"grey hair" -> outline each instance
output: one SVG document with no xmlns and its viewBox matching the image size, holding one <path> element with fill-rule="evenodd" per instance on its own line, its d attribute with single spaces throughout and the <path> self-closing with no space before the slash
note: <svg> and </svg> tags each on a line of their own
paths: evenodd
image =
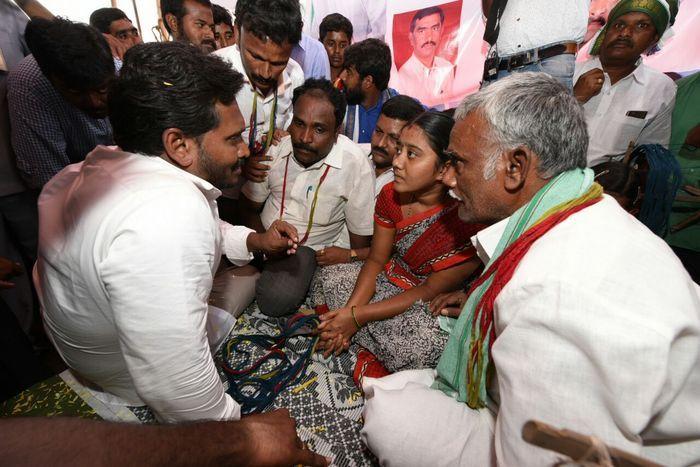
<svg viewBox="0 0 700 467">
<path fill-rule="evenodd" d="M 582 107 L 566 88 L 555 79 L 545 73 L 523 72 L 513 74 L 496 82 L 465 98 L 455 111 L 454 120 L 462 120 L 469 114 L 478 111 L 483 115 L 489 126 L 491 139 L 500 149 L 488 157 L 485 164 L 484 177 L 489 180 L 495 172 L 499 156 L 502 152 L 521 146 L 529 147 L 539 158 L 538 174 L 544 178 L 551 178 L 563 172 L 576 168 L 585 168 L 587 161 L 588 139 L 587 128 Z"/>
</svg>

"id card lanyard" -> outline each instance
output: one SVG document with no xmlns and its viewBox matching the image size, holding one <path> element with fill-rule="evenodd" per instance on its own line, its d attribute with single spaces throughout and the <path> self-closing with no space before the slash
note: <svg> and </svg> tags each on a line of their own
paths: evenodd
<svg viewBox="0 0 700 467">
<path fill-rule="evenodd" d="M 251 154 L 264 154 L 272 143 L 276 126 L 276 116 L 278 96 L 278 91 L 275 87 L 270 121 L 266 139 L 264 145 L 261 145 L 255 141 L 257 130 L 257 107 L 258 93 L 254 90 L 254 96 L 252 109 L 250 117 L 249 128 L 249 144 L 248 144 Z"/>
<path fill-rule="evenodd" d="M 328 174 L 330 166 L 326 164 L 326 168 L 320 178 L 315 190 L 310 212 L 306 232 L 298 244 L 302 245 L 307 241 L 312 228 L 314 216 L 317 204 L 320 189 Z M 283 181 L 281 206 L 280 209 L 280 214 L 279 218 L 282 219 L 285 206 L 286 192 L 288 172 L 289 160 L 293 157 L 291 152 L 287 157 Z"/>
</svg>

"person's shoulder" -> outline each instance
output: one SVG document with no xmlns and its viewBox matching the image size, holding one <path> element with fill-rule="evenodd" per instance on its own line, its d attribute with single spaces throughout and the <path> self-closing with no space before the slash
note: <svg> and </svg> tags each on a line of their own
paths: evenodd
<svg viewBox="0 0 700 467">
<path fill-rule="evenodd" d="M 304 72 L 300 64 L 290 57 L 284 72 L 292 84 L 292 89 L 301 86 L 305 80 L 304 76 Z"/>
<path fill-rule="evenodd" d="M 8 73 L 8 88 L 18 88 L 29 89 L 44 88 L 48 87 L 53 89 L 49 81 L 44 75 L 41 70 L 33 55 L 28 55 L 12 70 Z"/>
<path fill-rule="evenodd" d="M 353 140 L 342 134 L 339 134 L 337 138 L 336 145 L 343 154 L 345 158 L 349 158 L 353 160 L 368 160 L 368 156 L 359 144 L 353 141 Z"/>
<path fill-rule="evenodd" d="M 439 68 L 453 67 L 454 65 L 448 60 L 444 58 L 439 56 L 435 56 L 434 60 L 435 62 L 435 66 Z"/>
<path fill-rule="evenodd" d="M 388 201 L 397 199 L 397 194 L 394 189 L 394 180 L 385 184 L 376 198 L 386 200 Z"/>
<path fill-rule="evenodd" d="M 217 56 L 223 59 L 229 63 L 233 68 L 239 71 L 243 72 L 242 67 L 242 61 L 239 48 L 235 43 L 234 45 L 213 51 L 211 55 Z"/>
<path fill-rule="evenodd" d="M 655 89 L 675 94 L 676 88 L 676 83 L 669 76 L 662 72 L 643 63 L 639 64 L 650 84 L 654 86 Z"/>
<path fill-rule="evenodd" d="M 271 168 L 277 165 L 287 156 L 292 154 L 293 150 L 293 146 L 290 134 L 280 139 L 280 141 L 275 145 L 271 145 L 268 150 L 266 154 L 267 156 L 273 158 L 269 163 Z"/>
<path fill-rule="evenodd" d="M 696 87 L 700 88 L 700 72 L 696 72 L 696 73 L 686 76 L 680 79 L 675 82 L 677 89 L 684 89 L 688 87 Z"/>
<path fill-rule="evenodd" d="M 672 271 L 679 276 L 683 271 L 674 254 L 663 240 L 655 235 L 638 220 L 623 210 L 613 198 L 606 195 L 601 201 L 584 209 L 562 222 L 545 235 L 531 250 L 534 256 L 544 258 L 551 255 L 546 261 L 550 262 L 555 258 L 560 269 L 574 275 L 591 275 L 599 279 L 619 275 L 625 275 L 640 281 L 649 280 L 661 270 Z"/>
<path fill-rule="evenodd" d="M 415 60 L 415 56 L 412 54 L 401 66 L 398 70 L 399 75 L 400 74 L 405 74 L 412 73 L 413 64 Z"/>
<path fill-rule="evenodd" d="M 602 68 L 599 58 L 596 56 L 591 56 L 587 59 L 582 61 L 576 61 L 575 64 L 574 79 L 586 72 L 592 69 L 597 68 Z"/>
</svg>

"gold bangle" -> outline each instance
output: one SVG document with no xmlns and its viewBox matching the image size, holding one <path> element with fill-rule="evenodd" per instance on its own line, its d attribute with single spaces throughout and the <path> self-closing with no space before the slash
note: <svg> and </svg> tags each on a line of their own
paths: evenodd
<svg viewBox="0 0 700 467">
<path fill-rule="evenodd" d="M 357 320 L 355 313 L 356 305 L 352 305 L 354 306 L 351 306 L 351 315 L 356 326 L 358 330 L 361 329 L 361 326 Z"/>
</svg>

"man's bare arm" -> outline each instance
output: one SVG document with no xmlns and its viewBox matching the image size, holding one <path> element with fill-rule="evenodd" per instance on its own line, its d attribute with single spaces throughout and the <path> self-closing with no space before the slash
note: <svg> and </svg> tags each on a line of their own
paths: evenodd
<svg viewBox="0 0 700 467">
<path fill-rule="evenodd" d="M 359 235 L 349 232 L 349 237 L 351 248 L 356 250 L 360 249 L 367 248 L 371 245 L 372 235 Z"/>
<path fill-rule="evenodd" d="M 489 13 L 492 5 L 493 4 L 493 0 L 482 0 L 482 10 L 484 17 L 488 18 Z"/>
<path fill-rule="evenodd" d="M 15 3 L 31 18 L 44 18 L 50 20 L 54 19 L 54 15 L 47 9 L 37 0 L 15 0 Z"/>
<path fill-rule="evenodd" d="M 254 202 L 241 193 L 239 200 L 239 208 L 241 217 L 245 226 L 254 230 L 259 233 L 264 233 L 265 229 L 262 223 L 260 215 L 264 206 L 264 203 Z"/>
<path fill-rule="evenodd" d="M 3 465 L 22 466 L 46 465 L 97 466 L 140 465 L 149 466 L 208 465 L 298 465 L 327 466 L 326 459 L 304 448 L 296 434 L 294 421 L 285 409 L 274 412 L 246 417 L 240 421 L 218 422 L 205 422 L 189 424 L 152 426 L 98 421 L 73 418 L 14 418 L 0 419 L 0 455 Z"/>
</svg>

